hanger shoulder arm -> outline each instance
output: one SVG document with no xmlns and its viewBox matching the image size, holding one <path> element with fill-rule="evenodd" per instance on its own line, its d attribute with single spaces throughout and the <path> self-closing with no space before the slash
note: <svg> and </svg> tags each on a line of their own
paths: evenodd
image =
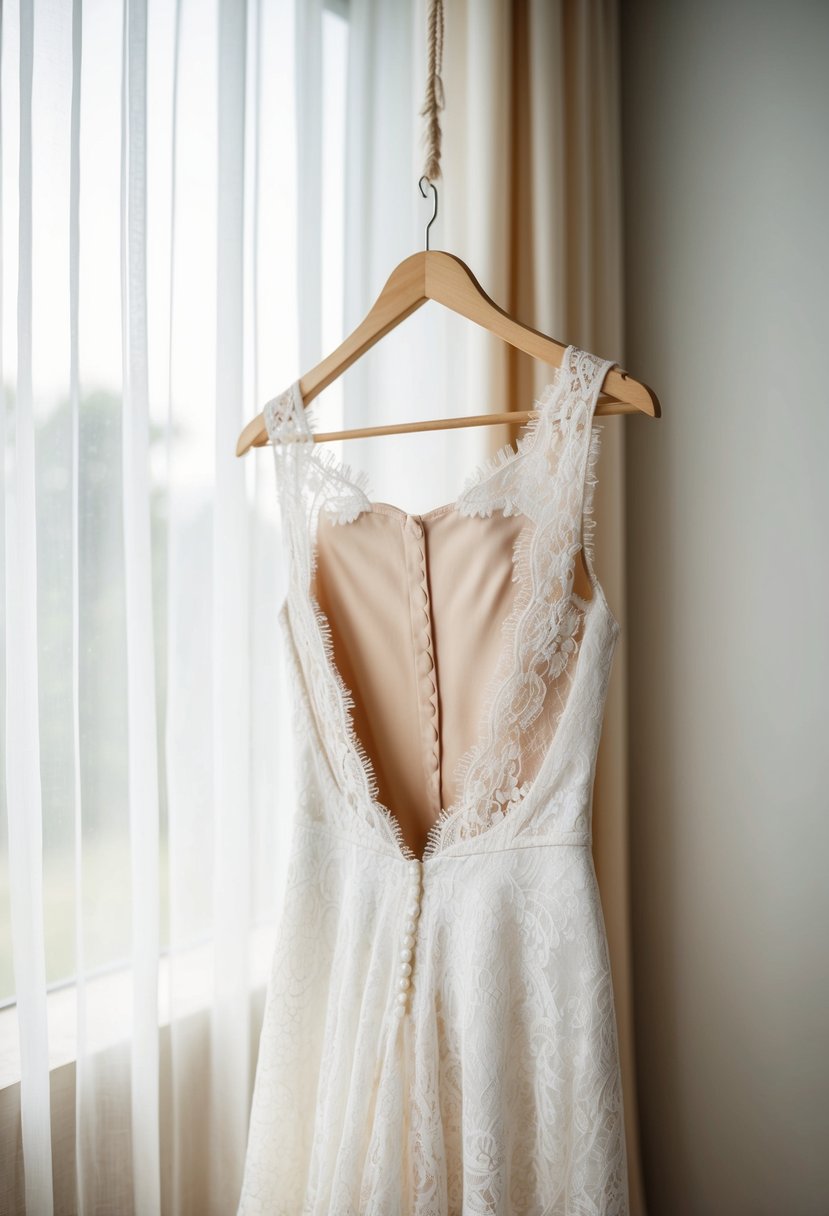
<svg viewBox="0 0 829 1216">
<path fill-rule="evenodd" d="M 560 367 L 567 345 L 521 322 L 507 312 L 488 296 L 466 264 L 457 256 L 435 250 L 426 256 L 426 290 L 428 297 L 464 316 L 533 358 Z M 611 367 L 603 384 L 604 400 L 613 399 L 622 409 L 607 409 L 603 412 L 642 412 L 653 417 L 661 417 L 661 405 L 651 389 L 621 369 Z"/>
<path fill-rule="evenodd" d="M 378 341 L 426 302 L 424 263 L 422 254 L 416 254 L 402 261 L 391 273 L 370 310 L 358 325 L 335 350 L 301 378 L 300 390 L 306 403 L 312 400 Z"/>
</svg>

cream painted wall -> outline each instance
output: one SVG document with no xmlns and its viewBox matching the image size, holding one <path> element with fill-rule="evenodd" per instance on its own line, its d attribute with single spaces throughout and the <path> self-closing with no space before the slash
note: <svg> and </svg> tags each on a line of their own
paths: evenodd
<svg viewBox="0 0 829 1216">
<path fill-rule="evenodd" d="M 825 1216 L 829 1211 L 829 426 L 829 3 L 637 1 L 621 5 L 627 316 L 626 366 L 659 393 L 665 414 L 657 423 L 631 417 L 626 428 L 633 914 L 637 1060 L 649 1216 Z"/>
</svg>

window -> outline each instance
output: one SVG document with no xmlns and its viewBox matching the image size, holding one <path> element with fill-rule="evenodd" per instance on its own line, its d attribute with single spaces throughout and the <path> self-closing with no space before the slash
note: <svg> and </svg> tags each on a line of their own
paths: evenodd
<svg viewBox="0 0 829 1216">
<path fill-rule="evenodd" d="M 121 266 L 121 5 L 89 0 L 83 5 L 80 147 L 78 494 L 73 483 L 69 348 L 71 54 L 66 55 L 69 26 L 35 14 L 36 51 L 32 106 L 33 342 L 37 558 L 37 635 L 43 847 L 43 912 L 52 1053 L 72 1053 L 67 1027 L 76 968 L 76 934 L 83 932 L 85 975 L 110 985 L 104 1004 L 115 998 L 131 948 L 131 879 L 123 528 Z M 167 721 L 171 699 L 187 692 L 169 687 L 171 649 L 188 637 L 194 653 L 179 658 L 173 670 L 210 662 L 209 603 L 198 611 L 189 597 L 209 589 L 215 463 L 212 404 L 215 394 L 217 37 L 216 8 L 183 5 L 173 176 L 175 4 L 158 1 L 149 5 L 147 143 L 147 301 L 152 593 L 160 812 L 160 916 L 162 953 L 169 948 L 170 906 Z M 255 39 L 292 46 L 284 5 L 261 6 L 263 26 L 249 29 L 245 206 L 245 377 L 251 414 L 283 382 L 286 348 L 295 341 L 295 195 L 292 177 L 293 123 L 276 117 L 292 112 L 293 72 L 261 71 L 258 154 L 256 158 Z M 326 350 L 341 340 L 347 38 L 346 5 L 331 2 L 323 16 L 322 340 Z M 19 43 L 16 11 L 5 14 L 2 48 L 2 367 L 7 443 L 14 441 L 17 370 Z M 14 1006 L 5 746 L 0 761 L 0 1008 Z M 174 877 L 187 888 L 187 937 L 197 958 L 213 927 L 209 840 Z M 275 884 L 268 853 L 273 806 L 261 798 L 251 812 L 253 921 L 266 921 L 273 911 Z M 192 589 L 178 566 L 170 584 L 170 475 L 175 475 L 177 521 L 200 586 Z M 197 765 L 186 777 L 194 816 L 209 825 L 211 772 Z M 0 1051 L 16 1038 L 12 1017 L 0 1015 Z M 210 703 L 194 704 L 192 730 L 209 727 Z M 5 715 L 5 670 L 0 666 L 0 714 Z M 50 43 L 59 69 L 43 71 Z M 251 464 L 245 469 L 252 501 L 256 491 Z M 77 564 L 77 612 L 73 602 L 73 559 Z M 268 500 L 273 470 L 263 461 Z M 260 975 L 268 962 L 259 937 Z M 162 962 L 161 1018 L 166 1009 Z M 194 967 L 194 994 L 204 974 Z M 82 809 L 80 838 L 75 814 L 78 801 Z M 336 413 L 336 385 L 328 396 Z M 258 185 L 258 219 L 252 207 Z"/>
</svg>

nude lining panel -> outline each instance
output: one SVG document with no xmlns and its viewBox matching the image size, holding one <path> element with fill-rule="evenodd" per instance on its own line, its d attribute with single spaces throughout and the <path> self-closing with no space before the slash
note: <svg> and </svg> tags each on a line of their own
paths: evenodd
<svg viewBox="0 0 829 1216">
<path fill-rule="evenodd" d="M 525 516 L 495 512 L 489 517 L 466 517 L 449 506 L 416 516 L 386 504 L 376 504 L 346 525 L 335 523 L 322 511 L 319 516 L 314 594 L 330 625 L 334 662 L 353 698 L 354 729 L 373 765 L 379 800 L 395 814 L 407 844 L 420 856 L 429 830 L 443 808 L 451 806 L 459 793 L 452 784 L 461 757 L 477 741 L 485 695 L 503 647 L 502 625 L 513 607 L 517 584 L 512 581 L 514 545 L 523 526 L 532 526 Z M 540 738 L 546 725 L 540 722 L 533 733 Z"/>
</svg>

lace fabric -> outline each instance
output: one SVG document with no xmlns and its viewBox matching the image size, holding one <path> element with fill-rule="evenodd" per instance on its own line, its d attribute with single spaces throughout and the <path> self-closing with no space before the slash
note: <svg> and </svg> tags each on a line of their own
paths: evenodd
<svg viewBox="0 0 829 1216">
<path fill-rule="evenodd" d="M 373 507 L 366 476 L 317 449 L 312 418 L 296 383 L 264 408 L 273 445 L 289 586 L 279 616 L 291 662 L 301 767 L 289 879 L 266 1003 L 240 1212 L 331 1213 L 627 1213 L 627 1177 L 615 1017 L 606 937 L 590 847 L 592 786 L 607 688 L 619 627 L 593 569 L 593 492 L 601 431 L 592 418 L 609 362 L 571 346 L 519 438 L 469 475 L 453 509 L 483 519 L 497 511 L 526 517 L 513 556 L 517 590 L 474 744 L 458 765 L 457 799 L 433 824 L 421 859 L 406 845 L 392 810 L 379 802 L 372 764 L 353 728 L 353 697 L 334 664 L 330 625 L 312 595 L 318 511 L 345 526 Z M 587 601 L 573 593 L 575 561 L 583 545 L 593 594 Z M 404 879 L 412 866 L 420 876 L 416 923 L 408 919 Z M 396 978 L 402 965 L 411 1005 L 403 1019 L 394 1011 Z M 400 936 L 413 938 L 408 959 L 399 960 Z"/>
</svg>

